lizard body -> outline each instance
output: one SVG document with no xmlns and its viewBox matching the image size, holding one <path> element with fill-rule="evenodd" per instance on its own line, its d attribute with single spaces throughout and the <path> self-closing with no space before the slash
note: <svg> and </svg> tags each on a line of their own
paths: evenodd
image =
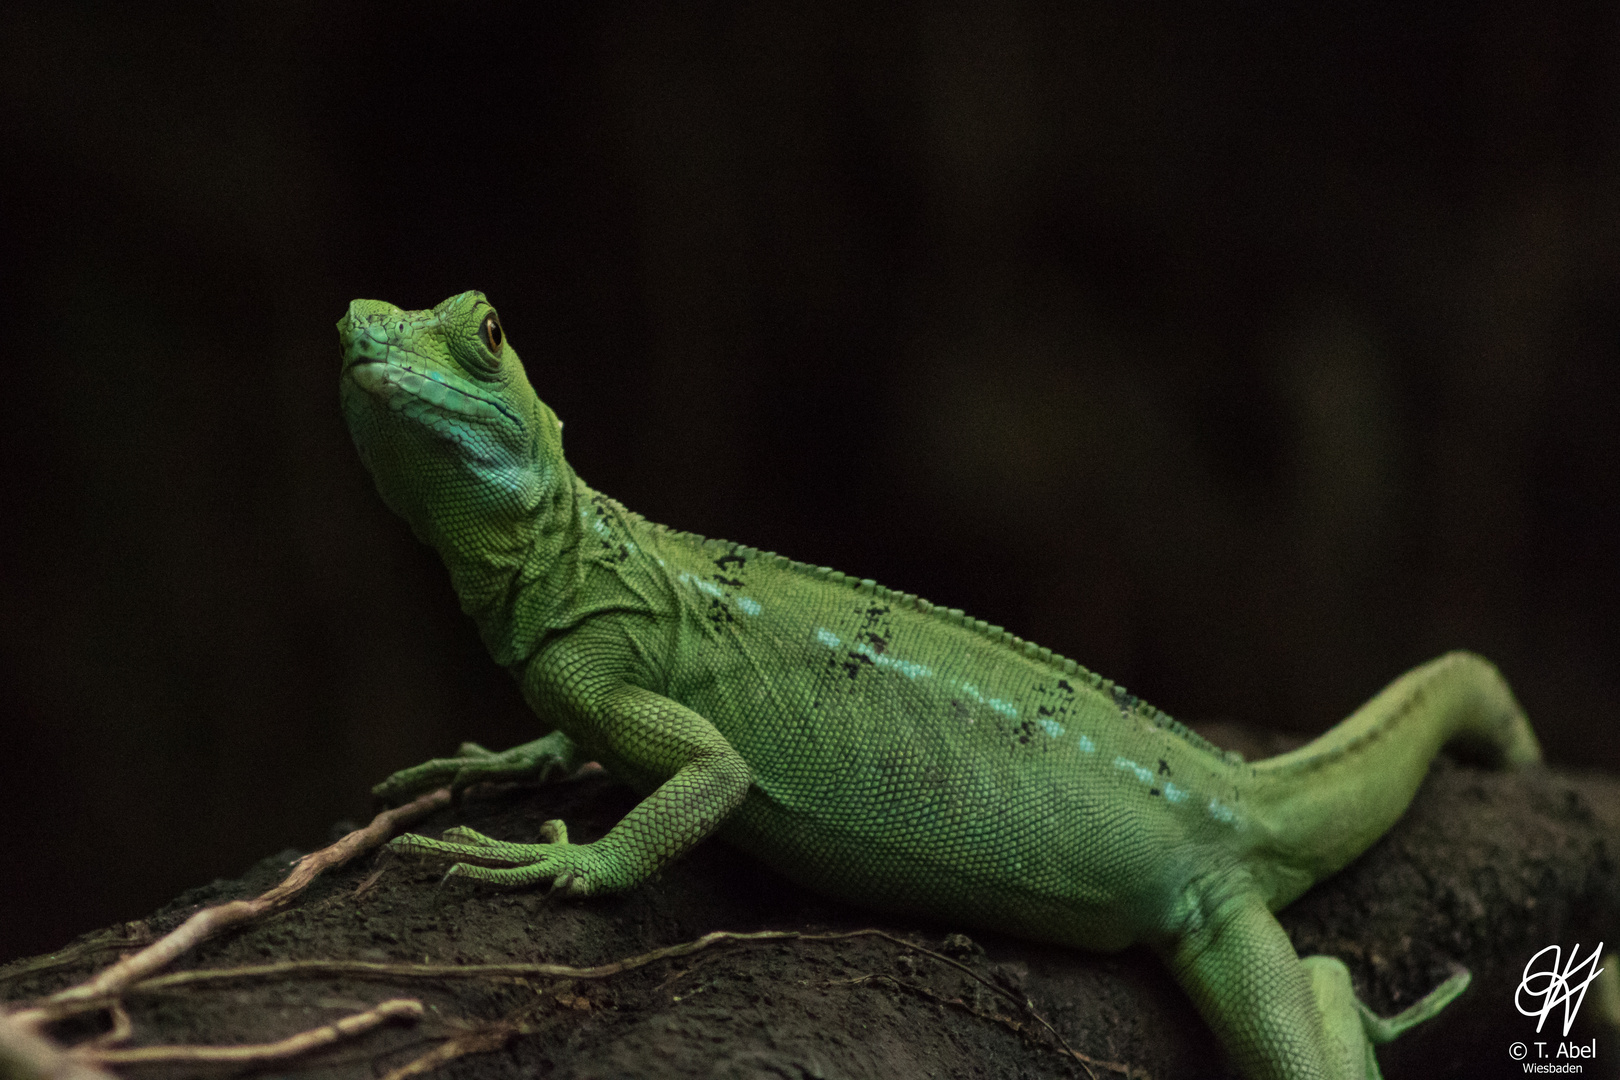
<svg viewBox="0 0 1620 1080">
<path fill-rule="evenodd" d="M 650 523 L 578 480 L 561 452 L 561 423 L 535 393 L 490 304 L 474 291 L 419 313 L 357 300 L 341 322 L 343 406 L 356 444 L 384 499 L 445 559 L 463 607 L 553 734 L 498 755 L 478 747 L 395 774 L 377 792 L 394 801 L 434 786 L 546 775 L 594 758 L 643 798 L 601 841 L 570 845 L 559 822 L 536 844 L 509 843 L 455 829 L 443 841 L 401 836 L 395 847 L 470 859 L 450 873 L 512 886 L 547 880 L 576 896 L 629 889 L 715 831 L 808 888 L 869 906 L 927 914 L 1072 946 L 1109 950 L 1144 941 L 1160 953 L 1249 1077 L 1376 1077 L 1372 1048 L 1434 1012 L 1467 986 L 1462 972 L 1398 1018 L 1380 1020 L 1355 999 L 1345 966 L 1330 957 L 1298 958 L 1271 913 L 1355 857 L 1401 815 L 1442 743 L 1461 738 L 1504 765 L 1539 761 L 1536 739 L 1497 670 L 1472 654 L 1452 653 L 1402 676 L 1341 724 L 1301 750 L 1254 764 L 1220 750 L 1110 681 L 999 628 L 862 579 Z"/>
</svg>

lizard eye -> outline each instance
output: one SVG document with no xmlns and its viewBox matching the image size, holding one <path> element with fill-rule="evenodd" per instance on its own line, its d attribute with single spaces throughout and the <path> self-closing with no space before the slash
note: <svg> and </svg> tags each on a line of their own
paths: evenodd
<svg viewBox="0 0 1620 1080">
<path fill-rule="evenodd" d="M 503 345 L 504 335 L 502 328 L 497 316 L 492 312 L 484 318 L 479 329 L 479 336 L 486 348 L 493 354 L 499 354 Z"/>
</svg>

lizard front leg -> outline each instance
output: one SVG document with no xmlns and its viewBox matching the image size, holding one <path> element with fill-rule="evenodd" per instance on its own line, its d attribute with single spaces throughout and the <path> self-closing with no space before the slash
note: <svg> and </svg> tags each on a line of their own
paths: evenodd
<svg viewBox="0 0 1620 1080">
<path fill-rule="evenodd" d="M 548 822 L 539 844 L 516 844 L 495 840 L 468 829 L 452 829 L 439 841 L 408 834 L 389 843 L 392 850 L 500 863 L 499 868 L 458 861 L 445 877 L 460 876 L 512 887 L 550 881 L 564 894 L 580 896 L 624 891 L 644 881 L 713 832 L 747 795 L 752 776 L 744 759 L 705 718 L 673 700 L 635 686 L 622 684 L 575 707 L 584 723 L 618 759 L 642 773 L 669 777 L 600 840 L 586 844 L 570 844 L 562 822 Z"/>
</svg>

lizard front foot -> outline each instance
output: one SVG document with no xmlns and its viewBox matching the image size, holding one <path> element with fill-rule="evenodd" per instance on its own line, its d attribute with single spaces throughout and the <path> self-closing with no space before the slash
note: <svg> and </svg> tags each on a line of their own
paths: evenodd
<svg viewBox="0 0 1620 1080">
<path fill-rule="evenodd" d="M 475 743 L 463 743 L 454 757 L 435 759 L 395 773 L 372 789 L 373 796 L 387 804 L 396 805 L 439 787 L 449 786 L 455 799 L 468 787 L 481 783 L 506 782 L 543 782 L 573 774 L 582 763 L 572 742 L 559 731 L 502 752 L 491 751 Z"/>
<path fill-rule="evenodd" d="M 465 827 L 454 827 L 444 832 L 445 839 L 435 840 L 415 834 L 405 834 L 389 842 L 388 849 L 402 853 L 476 859 L 480 862 L 456 862 L 445 874 L 443 882 L 458 876 L 514 889 L 550 880 L 553 893 L 568 896 L 585 896 L 604 891 L 603 859 L 586 844 L 570 844 L 565 823 L 559 820 L 545 821 L 541 828 L 541 844 L 524 844 L 497 840 Z"/>
</svg>

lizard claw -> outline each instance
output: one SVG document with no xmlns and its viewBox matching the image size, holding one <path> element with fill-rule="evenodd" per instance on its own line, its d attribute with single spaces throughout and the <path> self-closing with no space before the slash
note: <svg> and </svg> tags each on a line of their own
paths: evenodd
<svg viewBox="0 0 1620 1080">
<path fill-rule="evenodd" d="M 570 844 L 565 822 L 553 819 L 542 824 L 540 843 L 515 843 L 498 840 L 461 825 L 446 830 L 440 840 L 407 833 L 390 840 L 388 850 L 457 859 L 440 881 L 441 890 L 451 878 L 467 878 L 509 888 L 551 882 L 550 895 L 583 896 L 602 890 L 599 880 L 600 858 L 586 845 Z"/>
</svg>

